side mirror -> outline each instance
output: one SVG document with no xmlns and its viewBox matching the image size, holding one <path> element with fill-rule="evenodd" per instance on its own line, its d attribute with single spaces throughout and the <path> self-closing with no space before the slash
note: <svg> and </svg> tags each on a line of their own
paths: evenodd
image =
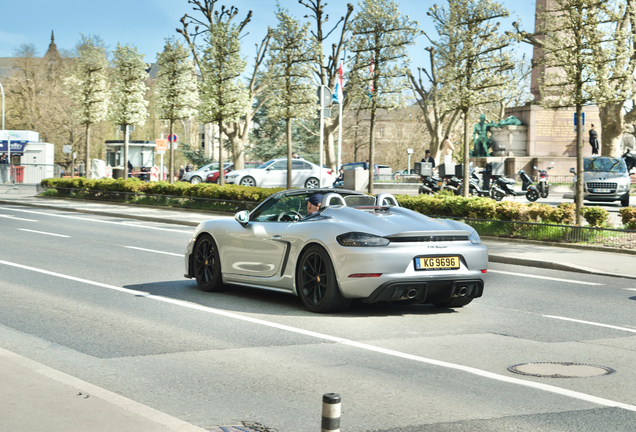
<svg viewBox="0 0 636 432">
<path fill-rule="evenodd" d="M 573 174 L 576 174 L 576 169 L 574 168 L 570 168 L 569 172 Z"/>
<path fill-rule="evenodd" d="M 240 224 L 245 225 L 249 222 L 249 212 L 248 210 L 244 210 L 235 214 L 235 220 L 240 223 Z"/>
</svg>

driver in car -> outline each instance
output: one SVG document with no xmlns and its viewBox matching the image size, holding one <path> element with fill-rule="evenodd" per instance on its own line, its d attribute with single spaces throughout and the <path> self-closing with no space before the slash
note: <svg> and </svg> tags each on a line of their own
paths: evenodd
<svg viewBox="0 0 636 432">
<path fill-rule="evenodd" d="M 323 197 L 323 195 L 319 193 L 314 193 L 307 198 L 307 217 L 309 217 L 317 213 L 321 205 Z"/>
</svg>

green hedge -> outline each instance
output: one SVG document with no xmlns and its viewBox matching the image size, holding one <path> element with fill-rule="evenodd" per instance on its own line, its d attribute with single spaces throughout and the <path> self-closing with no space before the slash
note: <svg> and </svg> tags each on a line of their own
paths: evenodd
<svg viewBox="0 0 636 432">
<path fill-rule="evenodd" d="M 275 193 L 285 189 L 277 188 L 254 188 L 235 185 L 226 185 L 222 187 L 213 183 L 200 183 L 195 185 L 185 182 L 176 182 L 172 184 L 164 181 L 154 182 L 144 182 L 136 178 L 124 180 L 120 179 L 106 179 L 92 180 L 81 178 L 64 179 L 56 178 L 42 180 L 41 185 L 47 187 L 71 188 L 83 190 L 96 190 L 137 193 L 156 195 L 166 195 L 183 197 L 204 198 L 226 200 L 260 202 Z"/>
</svg>

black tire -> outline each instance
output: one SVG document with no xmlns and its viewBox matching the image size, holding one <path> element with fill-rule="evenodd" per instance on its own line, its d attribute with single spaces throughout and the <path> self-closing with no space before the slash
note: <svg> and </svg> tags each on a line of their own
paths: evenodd
<svg viewBox="0 0 636 432">
<path fill-rule="evenodd" d="M 317 178 L 313 177 L 310 178 L 305 181 L 305 188 L 319 188 L 320 186 L 319 180 Z"/>
<path fill-rule="evenodd" d="M 526 198 L 531 202 L 536 202 L 539 197 L 539 193 L 538 191 L 534 189 L 529 189 L 526 194 Z"/>
<path fill-rule="evenodd" d="M 435 307 L 450 308 L 459 308 L 468 305 L 473 299 L 472 297 L 464 296 L 462 297 L 455 297 L 450 300 L 445 302 L 433 303 Z"/>
<path fill-rule="evenodd" d="M 192 261 L 193 273 L 198 285 L 203 291 L 212 292 L 217 292 L 225 289 L 221 275 L 221 266 L 217 246 L 211 236 L 204 234 L 197 238 L 194 249 Z"/>
<path fill-rule="evenodd" d="M 201 177 L 197 176 L 193 176 L 190 180 L 190 183 L 193 184 L 198 184 L 202 182 L 202 181 Z"/>
<path fill-rule="evenodd" d="M 215 182 L 216 184 L 220 185 L 220 176 L 218 177 L 217 178 Z"/>
<path fill-rule="evenodd" d="M 497 200 L 495 201 L 499 201 L 503 200 L 504 196 L 504 195 L 493 189 L 491 189 L 490 192 L 490 196 L 491 198 Z"/>
<path fill-rule="evenodd" d="M 256 187 L 256 183 L 254 178 L 250 176 L 245 176 L 247 177 L 242 178 L 239 184 L 243 186 L 252 187 Z"/>
<path fill-rule="evenodd" d="M 296 275 L 296 289 L 298 294 L 306 308 L 312 312 L 323 313 L 341 311 L 346 309 L 352 301 L 343 297 L 339 289 L 332 263 L 326 251 L 320 246 L 314 245 L 307 248 L 302 254 L 299 260 Z"/>
<path fill-rule="evenodd" d="M 622 207 L 628 207 L 629 205 L 630 200 L 629 193 L 628 193 L 621 199 L 620 203 Z"/>
</svg>

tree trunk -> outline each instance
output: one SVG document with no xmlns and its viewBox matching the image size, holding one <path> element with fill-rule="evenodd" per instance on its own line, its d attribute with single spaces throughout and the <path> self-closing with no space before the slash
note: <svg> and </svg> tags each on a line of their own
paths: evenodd
<svg viewBox="0 0 636 432">
<path fill-rule="evenodd" d="M 375 126 L 376 110 L 375 101 L 372 102 L 370 121 L 370 131 L 369 148 L 368 171 L 368 192 L 371 196 L 374 192 L 373 188 L 374 166 L 374 147 L 375 137 L 374 132 Z"/>
<path fill-rule="evenodd" d="M 583 148 L 582 119 L 582 105 L 578 104 L 576 106 L 577 126 L 576 131 L 577 153 L 576 151 L 577 167 L 576 169 L 577 177 L 575 194 L 576 208 L 576 224 L 580 226 L 583 220 L 581 211 L 583 206 L 583 189 L 584 181 L 583 158 Z"/>
<path fill-rule="evenodd" d="M 219 156 L 218 160 L 219 166 L 219 176 L 218 178 L 221 186 L 225 185 L 224 176 L 224 166 L 223 143 L 222 137 L 223 131 L 223 124 L 222 120 L 218 120 L 219 134 Z"/>
<path fill-rule="evenodd" d="M 334 134 L 336 133 L 341 122 L 336 120 L 332 118 L 325 118 L 324 131 L 324 144 L 326 160 L 325 161 L 326 166 L 332 169 L 332 172 L 338 172 L 339 167 L 337 167 L 337 155 L 335 150 L 334 141 Z"/>
<path fill-rule="evenodd" d="M 174 178 L 175 174 L 174 167 L 174 147 L 173 143 L 169 140 L 170 152 L 170 157 L 169 178 L 169 182 L 170 184 L 174 184 Z M 173 126 L 174 124 L 172 120 L 170 120 L 169 129 L 169 138 L 173 136 Z"/>
<path fill-rule="evenodd" d="M 292 126 L 291 119 L 287 117 L 286 122 L 286 130 L 287 152 L 287 189 L 292 189 Z"/>
<path fill-rule="evenodd" d="M 85 172 L 86 178 L 89 179 L 90 177 L 89 175 L 91 166 L 90 161 L 91 163 L 90 156 L 90 125 L 88 122 L 86 125 L 86 161 L 85 166 L 86 164 Z"/>
<path fill-rule="evenodd" d="M 464 110 L 464 124 L 463 161 L 463 179 L 462 183 L 463 187 L 463 191 L 462 193 L 464 197 L 469 197 L 469 187 L 470 183 L 469 172 L 469 150 L 468 127 L 468 119 L 469 109 Z"/>
<path fill-rule="evenodd" d="M 615 103 L 609 104 L 599 108 L 599 114 L 601 125 L 600 154 L 604 156 L 620 157 L 622 153 L 621 145 L 625 124 L 624 117 L 622 112 L 624 103 Z"/>
<path fill-rule="evenodd" d="M 129 127 L 126 123 L 124 126 L 124 180 L 127 180 L 129 175 L 128 168 L 128 162 L 129 158 L 128 154 L 129 152 L 128 143 L 129 145 L 128 136 L 128 127 Z"/>
</svg>

